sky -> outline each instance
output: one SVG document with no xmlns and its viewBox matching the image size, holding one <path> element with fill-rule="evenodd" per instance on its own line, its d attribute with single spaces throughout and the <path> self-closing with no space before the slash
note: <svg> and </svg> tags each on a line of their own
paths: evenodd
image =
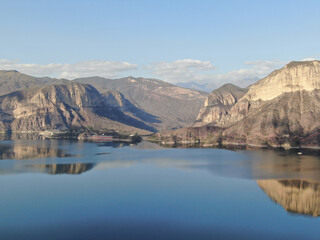
<svg viewBox="0 0 320 240">
<path fill-rule="evenodd" d="M 116 78 L 128 76 L 158 78 L 172 83 L 191 82 L 208 84 L 209 88 L 214 88 L 229 82 L 243 86 L 248 86 L 258 79 L 294 60 L 303 60 L 320 59 L 320 1 L 316 0 L 203 0 L 163 0 L 159 1 L 145 0 L 92 0 L 88 1 L 74 0 L 27 0 L 0 0 L 0 70 L 15 70 L 35 76 L 46 76 L 71 79 L 90 76 L 100 76 L 108 78 Z"/>
</svg>

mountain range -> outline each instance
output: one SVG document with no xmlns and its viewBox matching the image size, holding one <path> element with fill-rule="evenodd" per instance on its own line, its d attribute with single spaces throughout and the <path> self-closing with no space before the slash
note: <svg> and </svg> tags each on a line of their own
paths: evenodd
<svg viewBox="0 0 320 240">
<path fill-rule="evenodd" d="M 232 84 L 226 84 L 210 93 L 178 86 L 156 79 L 127 77 L 113 80 L 99 77 L 91 77 L 72 80 L 45 77 L 41 78 L 29 76 L 13 70 L 9 71 L 0 71 L 0 130 L 18 132 L 51 130 L 55 129 L 64 130 L 69 130 L 74 128 L 108 130 L 126 133 L 150 134 L 154 132 L 160 132 L 152 136 L 154 140 L 166 143 L 192 143 L 199 142 L 209 145 L 221 145 L 235 144 L 260 146 L 287 147 L 299 147 L 303 146 L 318 147 L 320 143 L 320 61 L 315 61 L 292 62 L 277 70 L 247 88 L 241 88 Z"/>
<path fill-rule="evenodd" d="M 39 78 L 13 71 L 0 71 L 0 130 L 5 131 L 39 131 L 57 129 L 62 130 L 76 128 L 110 129 L 128 133 L 138 133 L 149 134 L 156 131 L 181 127 L 193 124 L 204 100 L 209 93 L 175 86 L 164 81 L 154 79 L 136 78 L 131 77 L 113 80 L 97 77 L 78 79 L 71 81 L 65 79 Z"/>
</svg>

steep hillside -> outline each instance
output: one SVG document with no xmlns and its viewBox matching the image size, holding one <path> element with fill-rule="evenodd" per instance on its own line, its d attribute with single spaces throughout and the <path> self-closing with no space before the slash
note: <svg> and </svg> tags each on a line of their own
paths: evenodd
<svg viewBox="0 0 320 240">
<path fill-rule="evenodd" d="M 208 93 L 202 92 L 195 90 L 179 87 L 166 82 L 154 79 L 140 78 L 135 78 L 131 77 L 119 79 L 111 80 L 98 77 L 75 79 L 74 81 L 91 84 L 103 94 L 107 94 L 111 90 L 115 90 L 121 92 L 124 96 L 127 99 L 142 111 L 152 116 L 154 119 L 152 126 L 159 130 L 182 127 L 188 125 L 193 124 L 202 106 L 205 99 L 208 95 Z"/>
<path fill-rule="evenodd" d="M 228 114 L 218 126 L 228 128 L 224 133 L 225 138 L 231 141 L 242 142 L 254 144 L 263 144 L 297 146 L 301 145 L 318 146 L 320 143 L 320 111 L 319 107 L 320 101 L 320 61 L 313 61 L 309 62 L 294 62 L 287 64 L 284 68 L 275 71 L 265 78 L 250 87 L 249 91 L 244 95 L 240 101 L 231 108 Z"/>
<path fill-rule="evenodd" d="M 229 127 L 224 133 L 225 138 L 232 142 L 239 142 L 255 144 L 263 144 L 295 146 L 303 145 L 318 146 L 320 142 L 320 125 L 319 121 L 320 117 L 320 90 L 316 90 L 312 91 L 298 91 L 291 93 L 285 93 L 269 101 L 263 102 L 252 107 L 250 106 L 255 104 L 251 102 L 242 102 L 243 106 L 247 106 L 245 108 L 244 114 L 235 113 L 235 116 L 242 117 L 239 121 Z"/>
<path fill-rule="evenodd" d="M 146 112 L 138 108 L 127 99 L 125 98 L 123 94 L 119 92 L 114 90 L 115 91 L 105 91 L 104 93 L 104 97 L 105 97 L 108 104 L 129 116 L 143 122 L 151 128 L 156 129 L 157 124 L 161 123 L 161 122 L 158 117 L 157 117 Z"/>
<path fill-rule="evenodd" d="M 53 85 L 28 89 L 14 92 L 0 97 L 0 125 L 3 130 L 22 131 L 38 131 L 50 129 L 69 129 L 75 127 L 88 127 L 108 129 L 112 129 L 130 132 L 145 132 L 140 129 L 153 130 L 140 121 L 126 115 L 122 112 L 108 104 L 106 100 L 95 88 L 90 85 L 75 83 Z"/>
<path fill-rule="evenodd" d="M 221 119 L 225 118 L 232 106 L 238 102 L 241 97 L 249 90 L 247 89 L 238 87 L 232 84 L 226 84 L 221 87 L 211 92 L 207 99 L 206 99 L 203 107 L 200 111 L 196 121 L 195 126 L 199 126 L 204 125 L 210 123 L 215 124 L 219 123 Z"/>
</svg>

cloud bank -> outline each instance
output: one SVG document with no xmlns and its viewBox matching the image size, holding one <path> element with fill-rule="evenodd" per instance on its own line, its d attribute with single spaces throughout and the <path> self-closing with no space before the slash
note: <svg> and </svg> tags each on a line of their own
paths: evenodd
<svg viewBox="0 0 320 240">
<path fill-rule="evenodd" d="M 73 64 L 64 64 L 54 63 L 42 65 L 40 64 L 26 64 L 4 59 L 0 59 L 0 70 L 17 70 L 20 72 L 31 75 L 40 77 L 44 76 L 48 76 L 60 78 L 74 79 L 75 78 L 94 76 L 99 76 L 107 78 L 114 78 L 119 76 L 119 73 L 121 73 L 132 70 L 135 70 L 139 67 L 135 64 L 126 62 L 106 61 L 90 61 L 80 62 Z"/>
<path fill-rule="evenodd" d="M 148 68 L 152 70 L 152 73 L 167 81 L 172 83 L 185 82 L 193 81 L 196 82 L 202 82 L 210 80 L 210 76 L 215 68 L 213 64 L 209 61 L 204 61 L 193 59 L 183 59 L 181 60 L 177 60 L 173 62 L 162 62 L 151 65 Z"/>
<path fill-rule="evenodd" d="M 212 90 L 226 83 L 232 83 L 244 87 L 252 84 L 261 78 L 266 76 L 274 70 L 283 66 L 285 62 L 276 60 L 270 61 L 265 61 L 263 60 L 247 62 L 244 63 L 244 68 L 229 72 L 220 74 L 216 73 L 214 65 L 209 61 L 205 61 L 190 59 L 184 59 L 171 62 L 163 62 L 154 64 L 148 67 L 154 72 L 152 73 L 156 75 L 160 78 L 173 83 L 185 83 L 189 82 L 201 84 L 206 84 L 205 90 Z"/>
</svg>

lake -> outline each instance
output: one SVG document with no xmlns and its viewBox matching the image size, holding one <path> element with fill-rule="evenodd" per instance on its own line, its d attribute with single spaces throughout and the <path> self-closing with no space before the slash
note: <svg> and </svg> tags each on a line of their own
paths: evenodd
<svg viewBox="0 0 320 240">
<path fill-rule="evenodd" d="M 296 151 L 275 151 L 269 150 L 235 151 L 223 149 L 202 149 L 162 148 L 155 144 L 144 141 L 136 145 L 109 143 L 96 143 L 62 140 L 19 139 L 14 140 L 4 139 L 0 142 L 0 187 L 1 191 L 0 206 L 0 239 L 166 239 L 319 239 L 320 231 L 320 156 L 317 152 L 302 150 L 303 155 L 298 155 Z"/>
</svg>

